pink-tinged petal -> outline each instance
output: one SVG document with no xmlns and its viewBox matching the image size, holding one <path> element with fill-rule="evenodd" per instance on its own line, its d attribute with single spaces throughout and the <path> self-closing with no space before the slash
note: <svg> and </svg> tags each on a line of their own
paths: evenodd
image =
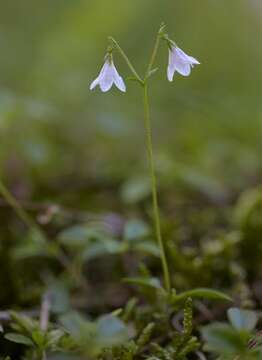
<svg viewBox="0 0 262 360">
<path fill-rule="evenodd" d="M 120 76 L 115 67 L 113 63 L 114 78 L 114 82 L 118 89 L 122 91 L 122 92 L 126 92 L 126 86 L 124 82 L 122 77 Z"/>
<path fill-rule="evenodd" d="M 123 92 L 126 92 L 126 86 L 122 78 L 123 77 L 118 76 L 120 77 L 116 79 L 115 80 L 114 82 L 118 89 Z"/>
<path fill-rule="evenodd" d="M 201 63 L 198 60 L 191 56 L 187 55 L 184 51 L 177 47 L 176 50 L 178 55 L 185 61 L 190 63 L 190 65 L 198 65 Z"/>
<path fill-rule="evenodd" d="M 189 60 L 187 56 L 183 51 L 178 48 L 175 48 L 173 51 L 173 60 L 175 64 L 175 68 L 177 72 L 184 76 L 189 76 L 191 72 L 191 65 Z"/>
<path fill-rule="evenodd" d="M 126 91 L 126 87 L 124 82 L 122 78 L 118 73 L 114 65 L 112 58 L 106 60 L 102 68 L 98 77 L 94 80 L 90 86 L 91 90 L 95 88 L 98 84 L 99 85 L 102 92 L 106 92 L 110 90 L 113 84 L 115 84 L 118 88 L 119 89 L 124 92 Z"/>
<path fill-rule="evenodd" d="M 92 82 L 90 86 L 90 90 L 93 90 L 99 83 L 99 77 L 97 78 Z"/>
<path fill-rule="evenodd" d="M 183 76 L 189 76 L 191 73 L 191 68 L 190 64 L 186 63 L 177 63 L 176 66 L 176 71 L 179 73 Z"/>
<path fill-rule="evenodd" d="M 172 82 L 174 77 L 175 72 L 175 68 L 171 68 L 170 65 L 167 70 L 167 77 L 170 82 Z"/>
<path fill-rule="evenodd" d="M 190 62 L 190 58 L 183 50 L 178 47 L 175 47 L 175 51 L 178 56 L 182 59 L 187 62 Z"/>
<path fill-rule="evenodd" d="M 100 82 L 100 88 L 102 92 L 106 92 L 110 90 L 113 84 L 113 79 L 109 79 L 109 78 Z"/>
<path fill-rule="evenodd" d="M 92 82 L 90 86 L 90 90 L 92 90 L 99 84 L 104 72 L 104 70 L 106 67 L 106 63 L 105 63 L 100 71 L 100 72 L 97 78 Z"/>
<path fill-rule="evenodd" d="M 198 60 L 191 56 L 189 56 L 190 60 L 192 65 L 200 65 L 200 62 Z"/>
<path fill-rule="evenodd" d="M 170 82 L 174 80 L 173 79 L 175 71 L 175 64 L 173 56 L 173 53 L 170 49 L 169 52 L 169 59 L 167 71 L 167 75 L 168 79 Z"/>
<path fill-rule="evenodd" d="M 101 72 L 100 76 L 99 85 L 100 83 L 100 88 L 102 92 L 106 92 L 110 90 L 113 84 L 114 80 L 114 71 L 112 65 L 112 64 L 107 61 L 106 62 Z"/>
</svg>

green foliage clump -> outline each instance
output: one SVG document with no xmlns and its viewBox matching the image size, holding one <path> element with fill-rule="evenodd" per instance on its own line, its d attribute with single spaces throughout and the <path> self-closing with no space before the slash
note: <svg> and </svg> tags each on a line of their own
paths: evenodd
<svg viewBox="0 0 262 360">
<path fill-rule="evenodd" d="M 12 332 L 5 333 L 5 338 L 12 342 L 23 345 L 28 348 L 26 352 L 28 359 L 41 358 L 47 354 L 63 353 L 89 359 L 118 360 L 152 358 L 165 359 L 177 359 L 182 360 L 187 359 L 187 355 L 199 348 L 200 344 L 196 337 L 192 335 L 193 325 L 192 301 L 189 297 L 184 304 L 183 328 L 177 332 L 172 322 L 173 311 L 168 303 L 147 307 L 145 321 L 152 320 L 147 324 L 141 320 L 141 310 L 139 306 L 130 303 L 121 311 L 117 311 L 113 314 L 103 315 L 93 322 L 76 312 L 68 312 L 58 319 L 58 323 L 50 323 L 48 329 L 43 331 L 38 321 L 12 312 L 10 314 Z M 133 315 L 128 322 L 124 321 L 130 313 L 132 305 Z M 166 313 L 161 312 L 160 306 L 166 308 Z M 136 316 L 140 317 L 137 323 Z M 175 309 L 179 311 L 180 306 Z"/>
<path fill-rule="evenodd" d="M 203 327 L 201 331 L 205 342 L 205 349 L 209 352 L 216 354 L 222 360 L 229 360 L 233 359 L 246 360 L 260 360 L 262 356 L 262 341 L 261 334 L 255 330 L 258 321 L 258 317 L 256 312 L 248 310 L 243 310 L 236 308 L 230 308 L 228 311 L 228 317 L 229 323 L 219 323 L 217 322 Z"/>
</svg>

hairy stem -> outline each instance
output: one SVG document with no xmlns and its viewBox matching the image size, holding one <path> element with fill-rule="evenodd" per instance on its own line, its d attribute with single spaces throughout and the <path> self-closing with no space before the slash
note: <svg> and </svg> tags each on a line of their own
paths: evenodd
<svg viewBox="0 0 262 360">
<path fill-rule="evenodd" d="M 153 50 L 150 60 L 146 73 L 146 77 L 148 77 L 150 73 L 150 71 L 151 71 L 155 61 L 159 46 L 160 42 L 160 34 L 158 33 L 155 44 Z"/>
<path fill-rule="evenodd" d="M 153 209 L 156 235 L 161 254 L 161 259 L 164 277 L 165 287 L 168 292 L 170 291 L 170 278 L 167 261 L 166 255 L 161 233 L 160 219 L 159 212 L 157 190 L 157 184 L 155 172 L 154 159 L 153 155 L 152 134 L 149 109 L 148 92 L 148 88 L 146 83 L 144 86 L 144 115 L 146 135 L 146 139 L 148 159 L 150 172 L 151 182 L 152 199 L 153 203 Z"/>
<path fill-rule="evenodd" d="M 155 43 L 151 57 L 149 62 L 145 76 L 145 78 L 146 80 L 149 76 L 155 61 L 159 47 L 160 43 L 160 41 L 166 34 L 164 33 L 165 25 L 166 24 L 162 23 L 158 32 Z"/>
<path fill-rule="evenodd" d="M 138 74 L 134 67 L 130 61 L 128 57 L 118 43 L 113 37 L 109 37 L 109 39 L 113 44 L 114 46 L 118 51 L 125 61 L 129 68 L 132 73 L 138 82 L 142 85 L 144 84 L 143 80 L 141 78 Z"/>
</svg>

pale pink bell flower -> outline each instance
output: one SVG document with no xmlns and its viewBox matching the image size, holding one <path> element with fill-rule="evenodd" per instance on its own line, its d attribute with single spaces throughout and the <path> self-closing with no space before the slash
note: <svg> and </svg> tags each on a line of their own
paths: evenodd
<svg viewBox="0 0 262 360">
<path fill-rule="evenodd" d="M 169 60 L 167 72 L 167 76 L 169 81 L 173 81 L 173 78 L 176 71 L 180 74 L 184 76 L 189 76 L 194 65 L 198 65 L 201 63 L 193 57 L 188 55 L 178 47 L 174 44 L 173 44 L 169 46 Z"/>
<path fill-rule="evenodd" d="M 127 91 L 126 90 L 126 87 L 124 82 L 122 78 L 118 73 L 116 69 L 112 58 L 108 57 L 107 57 L 98 77 L 94 80 L 90 86 L 90 90 L 92 90 L 98 85 L 99 85 L 102 92 L 106 92 L 110 90 L 113 84 L 115 84 L 117 88 L 123 92 Z"/>
</svg>

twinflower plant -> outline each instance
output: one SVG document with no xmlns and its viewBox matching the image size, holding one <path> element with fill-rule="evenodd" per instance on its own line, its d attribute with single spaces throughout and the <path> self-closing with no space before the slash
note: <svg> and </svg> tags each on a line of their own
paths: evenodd
<svg viewBox="0 0 262 360">
<path fill-rule="evenodd" d="M 155 231 L 158 244 L 161 254 L 161 259 L 163 271 L 165 286 L 166 291 L 170 292 L 171 288 L 170 277 L 165 248 L 162 237 L 158 202 L 157 183 L 153 151 L 152 133 L 151 126 L 148 93 L 148 86 L 150 77 L 158 70 L 154 66 L 161 40 L 167 45 L 169 53 L 169 58 L 167 72 L 168 80 L 172 81 L 176 72 L 184 76 L 190 75 L 192 67 L 199 64 L 199 61 L 183 52 L 168 35 L 165 30 L 165 25 L 162 24 L 157 34 L 154 48 L 144 75 L 142 78 L 137 72 L 126 54 L 114 38 L 109 37 L 109 46 L 105 58 L 105 62 L 99 75 L 91 84 L 90 89 L 93 90 L 98 84 L 103 92 L 109 91 L 114 83 L 122 92 L 126 92 L 126 87 L 122 77 L 118 74 L 113 61 L 113 53 L 116 51 L 121 55 L 133 75 L 132 80 L 136 80 L 143 90 L 144 110 L 144 122 L 146 134 L 146 144 L 151 182 L 152 199 L 154 219 Z"/>
</svg>

